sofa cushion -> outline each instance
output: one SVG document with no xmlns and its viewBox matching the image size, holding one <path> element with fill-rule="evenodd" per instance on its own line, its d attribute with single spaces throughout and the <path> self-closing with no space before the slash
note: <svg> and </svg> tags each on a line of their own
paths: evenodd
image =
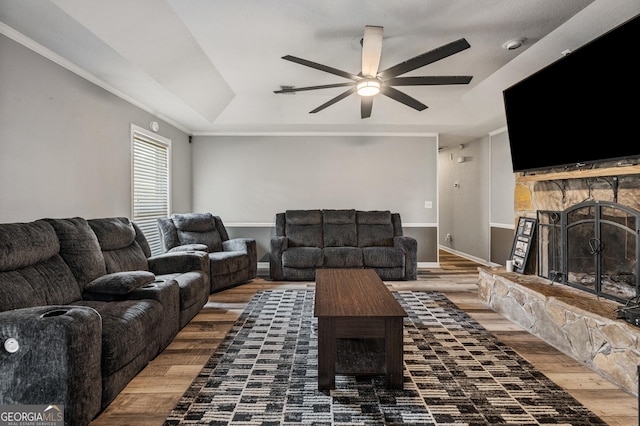
<svg viewBox="0 0 640 426">
<path fill-rule="evenodd" d="M 104 259 L 99 242 L 96 235 L 85 218 L 75 217 L 74 218 L 58 219 L 43 219 L 54 228 L 60 242 L 60 254 L 70 268 L 82 289 L 89 282 L 105 274 L 106 270 Z"/>
<path fill-rule="evenodd" d="M 323 221 L 324 243 L 324 247 L 340 247 L 349 246 L 356 247 L 358 244 L 357 238 L 356 217 L 356 210 L 323 210 Z"/>
<path fill-rule="evenodd" d="M 204 304 L 204 300 L 209 293 L 207 277 L 200 271 L 190 271 L 192 272 L 163 274 L 156 276 L 156 279 L 166 281 L 171 279 L 174 280 L 178 283 L 180 296 L 179 300 L 181 312 L 197 303 Z"/>
<path fill-rule="evenodd" d="M 135 240 L 135 230 L 128 218 L 120 217 L 111 217 L 113 218 L 93 219 L 88 220 L 89 225 L 94 232 L 98 240 L 100 246 L 103 251 L 116 250 L 131 245 Z"/>
<path fill-rule="evenodd" d="M 364 265 L 365 267 L 380 268 L 404 267 L 405 258 L 402 249 L 391 247 L 366 247 L 362 249 Z"/>
<path fill-rule="evenodd" d="M 359 268 L 363 266 L 363 258 L 362 249 L 357 247 L 325 247 L 323 250 L 324 260 L 322 265 L 326 268 Z"/>
<path fill-rule="evenodd" d="M 291 248 L 285 251 L 282 256 L 282 262 L 284 267 L 293 268 L 314 268 L 321 267 L 323 263 L 323 250 L 316 247 L 299 247 L 295 248 Z"/>
<path fill-rule="evenodd" d="M 390 211 L 357 211 L 358 247 L 383 246 L 393 246 L 394 229 L 391 220 L 391 215 Z"/>
<path fill-rule="evenodd" d="M 53 256 L 58 254 L 60 249 L 58 238 L 52 227 L 46 223 L 41 221 L 27 223 L 9 223 L 0 225 L 0 271 L 9 271 L 19 269 L 28 266 L 34 265 Z"/>
<path fill-rule="evenodd" d="M 44 221 L 38 221 L 29 223 L 0 224 L 0 311 L 43 305 L 60 305 L 75 302 L 81 298 L 80 288 L 72 272 L 59 254 L 59 241 L 53 227 Z"/>
<path fill-rule="evenodd" d="M 176 228 L 178 239 L 181 245 L 198 244 L 205 244 L 210 252 L 218 252 L 222 250 L 222 238 L 216 227 L 214 216 L 210 213 L 188 213 L 184 214 L 173 214 L 171 217 Z"/>
<path fill-rule="evenodd" d="M 33 265 L 11 271 L 0 272 L 0 311 L 45 305 L 60 305 L 69 304 L 81 299 L 80 289 L 70 269 L 58 254 L 48 259 Z"/>
<path fill-rule="evenodd" d="M 87 221 L 97 238 L 101 248 L 105 263 L 106 273 L 141 270 L 148 270 L 148 263 L 145 255 L 142 249 L 136 241 L 136 231 L 129 219 L 122 217 L 115 217 L 111 218 L 93 219 Z"/>
<path fill-rule="evenodd" d="M 151 283 L 155 280 L 155 275 L 147 271 L 129 271 L 125 272 L 111 273 L 102 276 L 90 282 L 85 286 L 84 290 L 93 293 L 116 295 L 125 295 L 138 288 Z"/>
<path fill-rule="evenodd" d="M 323 248 L 322 212 L 319 210 L 288 210 L 285 212 L 286 222 L 285 234 L 289 241 L 289 247 L 316 247 Z"/>
<path fill-rule="evenodd" d="M 248 268 L 250 264 L 250 260 L 245 251 L 219 251 L 221 252 L 209 253 L 210 265 L 210 270 L 211 276 L 217 276 L 230 274 Z"/>
<path fill-rule="evenodd" d="M 158 301 L 148 299 L 126 300 L 114 302 L 94 301 L 82 301 L 77 304 L 92 307 L 102 316 L 102 369 L 103 377 L 109 376 L 124 367 L 144 351 L 149 350 L 149 346 L 155 347 L 156 352 L 159 348 L 158 337 L 164 315 L 162 305 Z"/>
</svg>

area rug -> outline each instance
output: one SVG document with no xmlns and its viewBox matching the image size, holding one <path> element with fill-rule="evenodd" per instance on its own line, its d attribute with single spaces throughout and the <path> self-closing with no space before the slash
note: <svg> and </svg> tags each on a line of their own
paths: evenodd
<svg viewBox="0 0 640 426">
<path fill-rule="evenodd" d="M 325 392 L 317 391 L 317 321 L 313 316 L 314 291 L 300 290 L 265 290 L 256 294 L 232 329 L 166 420 L 165 425 L 294 425 L 305 424 L 328 425 L 384 425 L 407 424 L 430 425 L 487 425 L 506 424 L 529 425 L 601 425 L 605 423 L 484 328 L 439 292 L 392 292 L 408 314 L 404 324 L 404 390 L 385 390 L 384 376 L 336 376 L 336 390 Z"/>
</svg>

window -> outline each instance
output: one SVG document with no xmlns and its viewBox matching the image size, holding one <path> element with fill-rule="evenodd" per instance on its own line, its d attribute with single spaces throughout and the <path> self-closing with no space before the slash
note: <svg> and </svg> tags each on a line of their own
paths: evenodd
<svg viewBox="0 0 640 426">
<path fill-rule="evenodd" d="M 168 217 L 170 212 L 169 197 L 169 178 L 170 140 L 158 136 L 136 126 L 132 126 L 132 219 L 141 229 L 148 241 L 153 255 L 161 253 L 162 247 L 156 219 L 162 217 Z"/>
</svg>

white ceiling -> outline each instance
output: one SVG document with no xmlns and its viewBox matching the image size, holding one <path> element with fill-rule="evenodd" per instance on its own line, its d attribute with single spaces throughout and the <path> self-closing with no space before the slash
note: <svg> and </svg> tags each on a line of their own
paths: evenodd
<svg viewBox="0 0 640 426">
<path fill-rule="evenodd" d="M 503 89 L 560 57 L 565 49 L 575 49 L 640 12 L 640 0 L 401 0 L 235 0 L 0 0 L 0 31 L 191 134 L 316 132 L 399 133 L 441 133 L 441 141 L 456 143 L 481 137 L 506 125 L 502 101 Z M 470 48 L 405 75 L 473 75 L 470 85 L 407 87 L 398 88 L 430 107 L 420 113 L 380 94 L 375 99 L 371 118 L 362 120 L 356 94 L 318 113 L 308 112 L 342 92 L 344 87 L 282 95 L 272 93 L 283 85 L 298 87 L 347 82 L 340 77 L 280 59 L 289 54 L 356 74 L 360 71 L 361 40 L 365 24 L 385 27 L 380 70 L 463 37 L 471 44 Z M 527 40 L 521 49 L 510 51 L 501 47 L 507 40 L 523 37 Z"/>
</svg>

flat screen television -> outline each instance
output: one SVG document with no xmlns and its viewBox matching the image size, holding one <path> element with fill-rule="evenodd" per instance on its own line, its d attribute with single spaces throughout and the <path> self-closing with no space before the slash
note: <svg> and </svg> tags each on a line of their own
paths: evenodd
<svg viewBox="0 0 640 426">
<path fill-rule="evenodd" d="M 503 96 L 514 172 L 522 172 L 559 167 L 572 168 L 581 167 L 604 161 L 622 160 L 640 157 L 640 14 L 632 19 L 579 48 L 503 91 Z"/>
</svg>

